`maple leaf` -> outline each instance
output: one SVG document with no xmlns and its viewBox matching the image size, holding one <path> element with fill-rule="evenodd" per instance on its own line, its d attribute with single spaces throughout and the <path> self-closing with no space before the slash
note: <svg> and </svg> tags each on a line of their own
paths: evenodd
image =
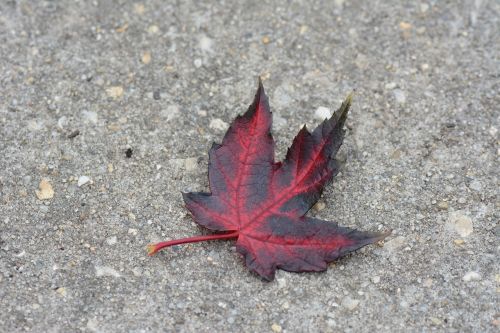
<svg viewBox="0 0 500 333">
<path fill-rule="evenodd" d="M 209 172 L 210 193 L 182 193 L 186 206 L 198 224 L 218 233 L 170 241 L 149 245 L 148 249 L 150 256 L 163 248 L 179 244 L 219 239 L 236 239 L 236 250 L 244 256 L 247 267 L 269 281 L 273 280 L 276 268 L 296 272 L 326 270 L 328 263 L 348 253 L 366 245 L 384 239 L 389 233 L 364 232 L 340 226 L 336 223 L 304 216 L 319 198 L 325 185 L 339 170 L 334 158 L 342 143 L 345 132 L 343 128 L 351 103 L 352 94 L 346 99 L 332 117 L 323 121 L 311 134 L 304 125 L 295 138 L 283 162 L 274 162 L 275 143 L 271 133 L 272 116 L 261 80 L 253 102 L 246 113 L 236 118 L 226 133 L 221 144 L 213 144 L 209 152 Z"/>
</svg>

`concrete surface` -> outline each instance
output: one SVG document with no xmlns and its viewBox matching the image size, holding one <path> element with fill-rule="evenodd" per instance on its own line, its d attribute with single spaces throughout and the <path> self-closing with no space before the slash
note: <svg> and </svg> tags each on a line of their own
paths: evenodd
<svg viewBox="0 0 500 333">
<path fill-rule="evenodd" d="M 498 332 L 500 323 L 499 298 L 500 286 L 498 209 L 500 4 L 496 1 L 294 1 L 269 3 L 240 1 L 18 1 L 0 1 L 0 331 L 5 332 L 350 332 L 397 331 Z M 274 131 L 280 159 L 302 123 L 317 125 L 319 118 L 337 105 L 354 87 L 357 91 L 345 144 L 340 156 L 342 171 L 310 214 L 366 230 L 394 229 L 384 245 L 370 246 L 331 265 L 325 274 L 296 274 L 279 271 L 274 283 L 265 283 L 246 269 L 230 241 L 181 246 L 147 258 L 145 248 L 149 242 L 203 234 L 184 210 L 180 191 L 207 190 L 207 151 L 213 141 L 220 141 L 228 123 L 251 103 L 258 75 L 262 75 L 275 117 Z"/>
</svg>

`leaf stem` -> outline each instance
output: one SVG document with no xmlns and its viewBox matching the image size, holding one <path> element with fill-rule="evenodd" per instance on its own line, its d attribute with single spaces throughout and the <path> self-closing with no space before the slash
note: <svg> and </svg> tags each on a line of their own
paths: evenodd
<svg viewBox="0 0 500 333">
<path fill-rule="evenodd" d="M 207 235 L 201 236 L 197 236 L 186 238 L 175 240 L 161 242 L 154 244 L 149 244 L 147 247 L 148 255 L 153 255 L 162 249 L 166 247 L 182 244 L 199 242 L 212 240 L 229 239 L 237 238 L 239 235 L 239 231 L 238 230 L 228 233 Z"/>
</svg>

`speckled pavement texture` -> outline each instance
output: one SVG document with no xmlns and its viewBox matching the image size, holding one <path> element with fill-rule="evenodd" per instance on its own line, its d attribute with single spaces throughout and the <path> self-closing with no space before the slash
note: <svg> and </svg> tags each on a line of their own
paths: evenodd
<svg viewBox="0 0 500 333">
<path fill-rule="evenodd" d="M 498 332 L 500 325 L 499 203 L 500 5 L 499 1 L 294 1 L 269 3 L 249 1 L 0 1 L 0 332 Z M 183 206 L 181 191 L 207 190 L 207 152 L 213 141 L 219 142 L 232 119 L 246 110 L 252 99 L 259 74 L 263 78 L 273 113 L 277 153 L 280 160 L 302 123 L 314 127 L 355 88 L 356 93 L 345 142 L 340 154 L 341 171 L 309 215 L 365 230 L 394 230 L 383 244 L 369 246 L 330 265 L 326 272 L 301 274 L 278 271 L 275 282 L 266 283 L 248 270 L 230 240 L 178 246 L 149 258 L 145 250 L 147 243 L 207 233 L 195 224 Z"/>
</svg>

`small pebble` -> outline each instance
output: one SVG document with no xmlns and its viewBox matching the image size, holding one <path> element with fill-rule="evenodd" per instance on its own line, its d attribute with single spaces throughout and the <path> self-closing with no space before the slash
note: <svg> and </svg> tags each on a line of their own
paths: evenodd
<svg viewBox="0 0 500 333">
<path fill-rule="evenodd" d="M 121 277 L 121 274 L 113 268 L 112 267 L 104 266 L 95 266 L 96 276 L 99 277 L 108 276 L 117 278 Z"/>
<path fill-rule="evenodd" d="M 324 202 L 320 201 L 318 201 L 313 207 L 314 210 L 319 211 L 323 210 L 326 206 L 326 204 Z"/>
<path fill-rule="evenodd" d="M 473 281 L 477 281 L 481 280 L 481 278 L 480 274 L 474 271 L 469 271 L 471 272 L 467 272 L 463 277 L 462 280 L 466 282 Z"/>
<path fill-rule="evenodd" d="M 330 109 L 326 107 L 321 106 L 317 108 L 314 115 L 319 120 L 324 120 L 331 117 L 332 113 Z"/>
<path fill-rule="evenodd" d="M 109 245 L 115 245 L 117 242 L 117 236 L 110 236 L 112 237 L 108 237 L 106 240 L 106 243 Z"/>
<path fill-rule="evenodd" d="M 109 97 L 116 99 L 122 96 L 124 91 L 122 86 L 113 86 L 106 89 L 106 92 Z"/>
<path fill-rule="evenodd" d="M 426 27 L 424 26 L 420 27 L 419 26 L 416 30 L 417 34 L 421 35 L 425 33 L 426 31 Z"/>
<path fill-rule="evenodd" d="M 153 34 L 157 34 L 159 31 L 159 27 L 155 25 L 152 25 L 148 27 L 148 33 Z"/>
<path fill-rule="evenodd" d="M 145 8 L 144 4 L 140 3 L 136 3 L 135 5 L 134 3 L 134 11 L 135 13 L 140 15 L 144 14 L 145 10 Z"/>
<path fill-rule="evenodd" d="M 199 40 L 199 46 L 202 51 L 207 52 L 212 52 L 213 40 L 210 38 L 206 36 L 202 36 Z"/>
<path fill-rule="evenodd" d="M 78 179 L 78 183 L 76 184 L 80 187 L 90 182 L 90 178 L 87 176 L 81 176 Z"/>
<path fill-rule="evenodd" d="M 66 116 L 63 116 L 59 118 L 57 122 L 57 127 L 62 130 L 63 129 L 67 126 L 68 121 Z"/>
<path fill-rule="evenodd" d="M 35 120 L 30 120 L 28 123 L 28 128 L 33 131 L 38 131 L 42 129 L 43 129 L 44 125 L 43 122 Z"/>
<path fill-rule="evenodd" d="M 81 114 L 82 114 L 82 119 L 83 117 L 84 121 L 90 122 L 94 124 L 97 124 L 98 120 L 98 116 L 96 112 L 92 111 L 88 111 L 84 110 Z"/>
<path fill-rule="evenodd" d="M 56 292 L 60 295 L 64 297 L 67 294 L 66 289 L 65 287 L 60 287 L 56 289 Z"/>
<path fill-rule="evenodd" d="M 123 32 L 127 31 L 128 27 L 129 27 L 128 23 L 127 23 L 123 24 L 124 25 L 118 27 L 117 29 L 116 27 L 116 32 L 121 33 L 125 33 Z"/>
<path fill-rule="evenodd" d="M 397 87 L 397 84 L 394 82 L 390 82 L 386 84 L 385 85 L 385 89 L 387 90 L 391 90 Z"/>
<path fill-rule="evenodd" d="M 402 22 L 399 23 L 399 28 L 400 28 L 402 32 L 402 36 L 406 39 L 410 37 L 411 33 L 412 26 L 410 23 L 402 21 Z"/>
<path fill-rule="evenodd" d="M 429 278 L 425 280 L 424 279 L 423 285 L 424 287 L 429 288 L 433 285 L 433 280 Z"/>
<path fill-rule="evenodd" d="M 54 195 L 54 191 L 51 184 L 50 183 L 47 179 L 42 179 L 40 183 L 39 184 L 39 190 L 36 190 L 35 193 L 39 200 L 45 200 L 52 199 Z"/>
<path fill-rule="evenodd" d="M 440 201 L 438 204 L 438 208 L 442 210 L 447 210 L 449 206 L 448 203 L 449 202 L 444 201 Z"/>
<path fill-rule="evenodd" d="M 149 64 L 151 61 L 151 53 L 149 52 L 144 52 L 141 58 L 143 64 Z"/>
<path fill-rule="evenodd" d="M 209 127 L 212 129 L 218 130 L 220 131 L 224 131 L 229 127 L 228 123 L 227 123 L 222 120 L 218 118 L 215 118 L 210 121 Z"/>
<path fill-rule="evenodd" d="M 262 36 L 262 43 L 265 44 L 269 44 L 270 42 L 270 38 L 268 36 L 264 36 L 263 38 Z"/>
<path fill-rule="evenodd" d="M 364 69 L 363 70 L 368 68 L 370 64 L 368 57 L 366 55 L 359 53 L 354 61 L 355 65 L 360 69 Z"/>
<path fill-rule="evenodd" d="M 398 102 L 400 104 L 405 104 L 406 100 L 406 96 L 404 92 L 400 89 L 395 89 L 393 92 L 396 102 Z"/>
<path fill-rule="evenodd" d="M 276 280 L 279 288 L 282 289 L 287 287 L 287 281 L 286 279 L 282 277 L 278 277 Z"/>
<path fill-rule="evenodd" d="M 341 303 L 342 306 L 347 309 L 351 311 L 357 308 L 360 302 L 359 300 L 350 298 L 351 297 L 347 296 L 345 297 L 344 297 Z"/>
<path fill-rule="evenodd" d="M 447 228 L 452 231 L 456 233 L 462 237 L 466 237 L 470 235 L 473 231 L 473 226 L 471 218 L 459 211 L 450 212 L 448 220 L 446 223 Z"/>
<path fill-rule="evenodd" d="M 278 333 L 282 332 L 282 328 L 279 324 L 273 323 L 275 324 L 272 324 L 271 328 L 273 332 Z"/>
<path fill-rule="evenodd" d="M 194 65 L 196 68 L 200 68 L 202 65 L 202 59 L 198 58 L 194 60 Z"/>
<path fill-rule="evenodd" d="M 334 3 L 336 7 L 341 8 L 342 8 L 345 2 L 345 0 L 334 0 Z"/>
<path fill-rule="evenodd" d="M 442 321 L 438 318 L 434 317 L 430 317 L 431 322 L 435 325 L 438 326 L 442 324 Z"/>
<path fill-rule="evenodd" d="M 80 133 L 81 132 L 77 129 L 75 130 L 70 132 L 67 136 L 67 138 L 72 139 L 79 135 Z"/>
</svg>

